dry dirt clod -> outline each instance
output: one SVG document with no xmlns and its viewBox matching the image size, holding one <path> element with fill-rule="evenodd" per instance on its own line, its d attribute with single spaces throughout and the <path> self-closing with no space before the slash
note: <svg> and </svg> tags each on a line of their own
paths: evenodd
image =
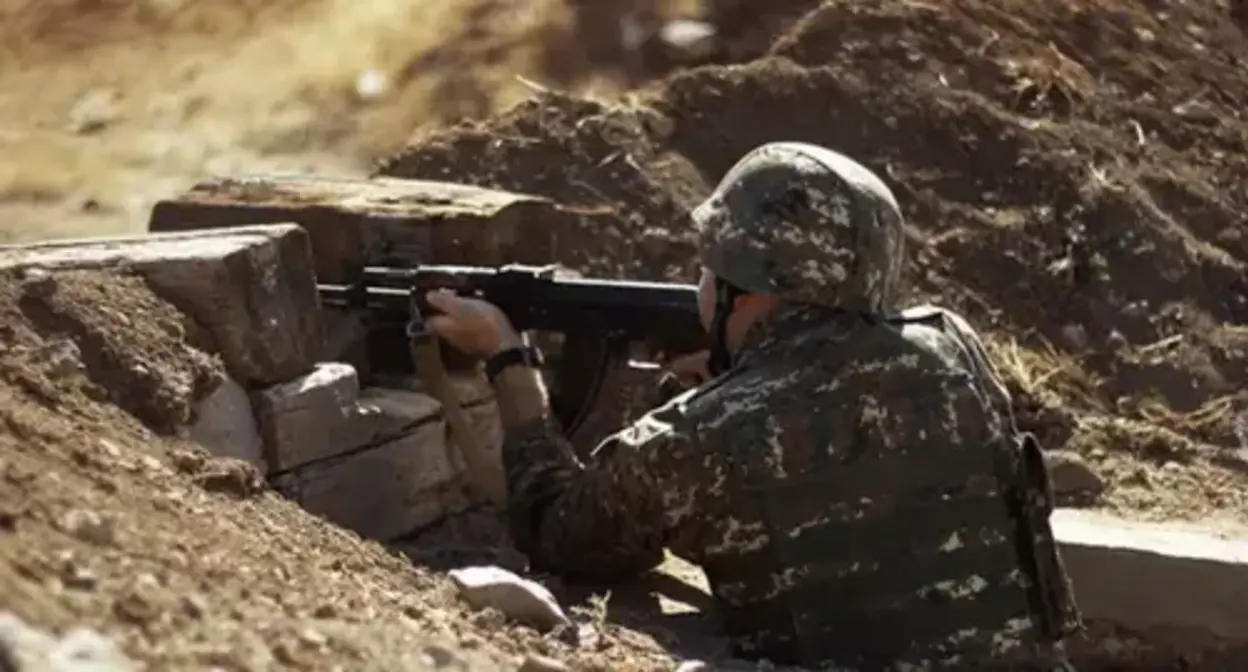
<svg viewBox="0 0 1248 672">
<path fill-rule="evenodd" d="M 552 658 L 541 656 L 528 656 L 522 663 L 516 672 L 567 672 L 571 669 L 562 662 Z"/>
<path fill-rule="evenodd" d="M 73 132 L 82 135 L 93 134 L 105 129 L 118 118 L 118 96 L 116 91 L 109 89 L 95 89 L 82 96 L 70 113 L 69 129 Z"/>
<path fill-rule="evenodd" d="M 116 535 L 115 523 L 113 519 L 93 511 L 81 509 L 75 509 L 66 513 L 62 518 L 60 523 L 63 530 L 81 540 L 99 546 L 104 546 L 112 544 Z"/>
<path fill-rule="evenodd" d="M 550 591 L 540 584 L 520 577 L 513 573 L 496 566 L 480 566 L 453 570 L 448 574 L 466 602 L 475 609 L 493 608 L 512 620 L 526 624 L 541 630 L 546 630 L 571 622 Z"/>
<path fill-rule="evenodd" d="M 159 585 L 154 576 L 144 574 L 136 577 L 129 587 L 114 601 L 113 612 L 119 620 L 136 625 L 143 625 L 158 619 L 163 611 L 158 591 Z"/>
<path fill-rule="evenodd" d="M 48 270 L 40 268 L 29 268 L 24 270 L 21 280 L 22 293 L 25 298 L 35 300 L 44 300 L 56 293 L 58 286 L 56 279 Z"/>
<path fill-rule="evenodd" d="M 18 521 L 24 514 L 23 510 L 13 507 L 0 508 L 0 532 L 12 532 L 16 530 Z"/>
<path fill-rule="evenodd" d="M 98 576 L 89 568 L 81 565 L 75 562 L 70 561 L 63 564 L 61 575 L 61 582 L 66 587 L 75 590 L 88 591 L 94 589 L 97 585 L 99 581 Z"/>
<path fill-rule="evenodd" d="M 200 620 L 207 614 L 207 603 L 201 596 L 192 594 L 183 596 L 180 600 L 179 604 L 182 611 L 185 615 L 193 619 Z"/>
<path fill-rule="evenodd" d="M 207 491 L 218 493 L 241 499 L 250 498 L 267 490 L 266 481 L 255 466 L 247 462 L 231 458 L 218 458 L 207 461 L 193 477 L 195 483 Z"/>
</svg>

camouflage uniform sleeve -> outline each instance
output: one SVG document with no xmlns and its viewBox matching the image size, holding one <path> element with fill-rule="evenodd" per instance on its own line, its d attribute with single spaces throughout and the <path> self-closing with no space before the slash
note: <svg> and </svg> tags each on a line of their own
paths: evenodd
<svg viewBox="0 0 1248 672">
<path fill-rule="evenodd" d="M 664 409 L 657 409 L 598 445 L 592 465 L 582 465 L 552 419 L 545 419 L 508 429 L 502 447 L 509 488 L 509 527 L 516 547 L 528 556 L 535 569 L 600 581 L 623 581 L 634 577 L 660 564 L 669 530 L 677 523 L 672 504 L 680 492 L 691 492 L 690 482 L 697 478 L 697 468 L 692 459 L 694 441 L 664 419 Z"/>
</svg>

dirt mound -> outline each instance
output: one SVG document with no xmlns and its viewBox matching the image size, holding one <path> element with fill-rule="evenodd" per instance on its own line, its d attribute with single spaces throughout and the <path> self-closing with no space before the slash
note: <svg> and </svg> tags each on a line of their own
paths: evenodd
<svg viewBox="0 0 1248 672">
<path fill-rule="evenodd" d="M 702 68 L 678 74 L 640 98 L 613 105 L 555 95 L 541 96 L 487 122 L 466 124 L 424 137 L 379 167 L 380 174 L 457 180 L 545 194 L 569 204 L 606 206 L 615 213 L 608 231 L 568 232 L 564 246 L 589 260 L 620 255 L 629 261 L 617 270 L 637 276 L 689 277 L 687 209 L 736 159 L 760 142 L 805 139 L 842 150 L 872 166 L 895 189 L 910 219 L 910 283 L 916 301 L 935 301 L 962 311 L 988 333 L 1018 399 L 1024 426 L 1039 433 L 1048 447 L 1080 451 L 1111 485 L 1101 504 L 1149 517 L 1248 515 L 1238 435 L 1248 364 L 1247 244 L 1244 238 L 1248 197 L 1237 185 L 1248 168 L 1248 125 L 1241 117 L 1248 94 L 1248 43 L 1217 4 L 956 2 L 940 6 L 896 0 L 882 3 L 828 2 L 799 22 L 766 59 L 739 66 Z"/>
<path fill-rule="evenodd" d="M 64 396 L 55 387 L 57 379 L 67 379 L 83 385 L 79 391 L 85 398 L 109 402 L 155 428 L 168 432 L 193 420 L 193 405 L 224 378 L 220 364 L 187 344 L 188 333 L 194 333 L 194 325 L 175 310 L 154 297 L 140 278 L 77 272 L 55 275 L 44 272 L 17 274 L 10 272 L 0 282 L 0 312 L 7 364 L 0 375 L 54 405 Z M 69 376 L 81 364 L 85 377 Z"/>
</svg>

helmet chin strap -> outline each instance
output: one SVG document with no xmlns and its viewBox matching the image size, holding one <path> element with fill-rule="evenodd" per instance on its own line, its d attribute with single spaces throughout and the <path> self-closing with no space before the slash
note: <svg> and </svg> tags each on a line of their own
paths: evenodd
<svg viewBox="0 0 1248 672">
<path fill-rule="evenodd" d="M 713 376 L 717 376 L 731 368 L 732 364 L 732 356 L 728 349 L 726 341 L 728 320 L 733 310 L 733 304 L 736 298 L 744 293 L 740 289 L 717 277 L 715 281 L 716 291 L 716 300 L 711 332 L 711 349 L 708 365 L 709 373 Z"/>
</svg>

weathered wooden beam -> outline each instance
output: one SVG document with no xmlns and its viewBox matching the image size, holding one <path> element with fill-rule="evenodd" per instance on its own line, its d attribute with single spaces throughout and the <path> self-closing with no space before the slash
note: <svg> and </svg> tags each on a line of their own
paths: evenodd
<svg viewBox="0 0 1248 672">
<path fill-rule="evenodd" d="M 148 225 L 153 232 L 214 228 L 273 222 L 295 222 L 309 231 L 319 280 L 330 283 L 348 282 L 362 265 L 431 263 L 481 265 L 512 263 L 550 263 L 557 228 L 575 218 L 549 199 L 453 183 L 385 178 L 335 179 L 313 176 L 252 176 L 241 178 L 220 178 L 201 182 L 185 193 L 155 204 Z"/>
</svg>

